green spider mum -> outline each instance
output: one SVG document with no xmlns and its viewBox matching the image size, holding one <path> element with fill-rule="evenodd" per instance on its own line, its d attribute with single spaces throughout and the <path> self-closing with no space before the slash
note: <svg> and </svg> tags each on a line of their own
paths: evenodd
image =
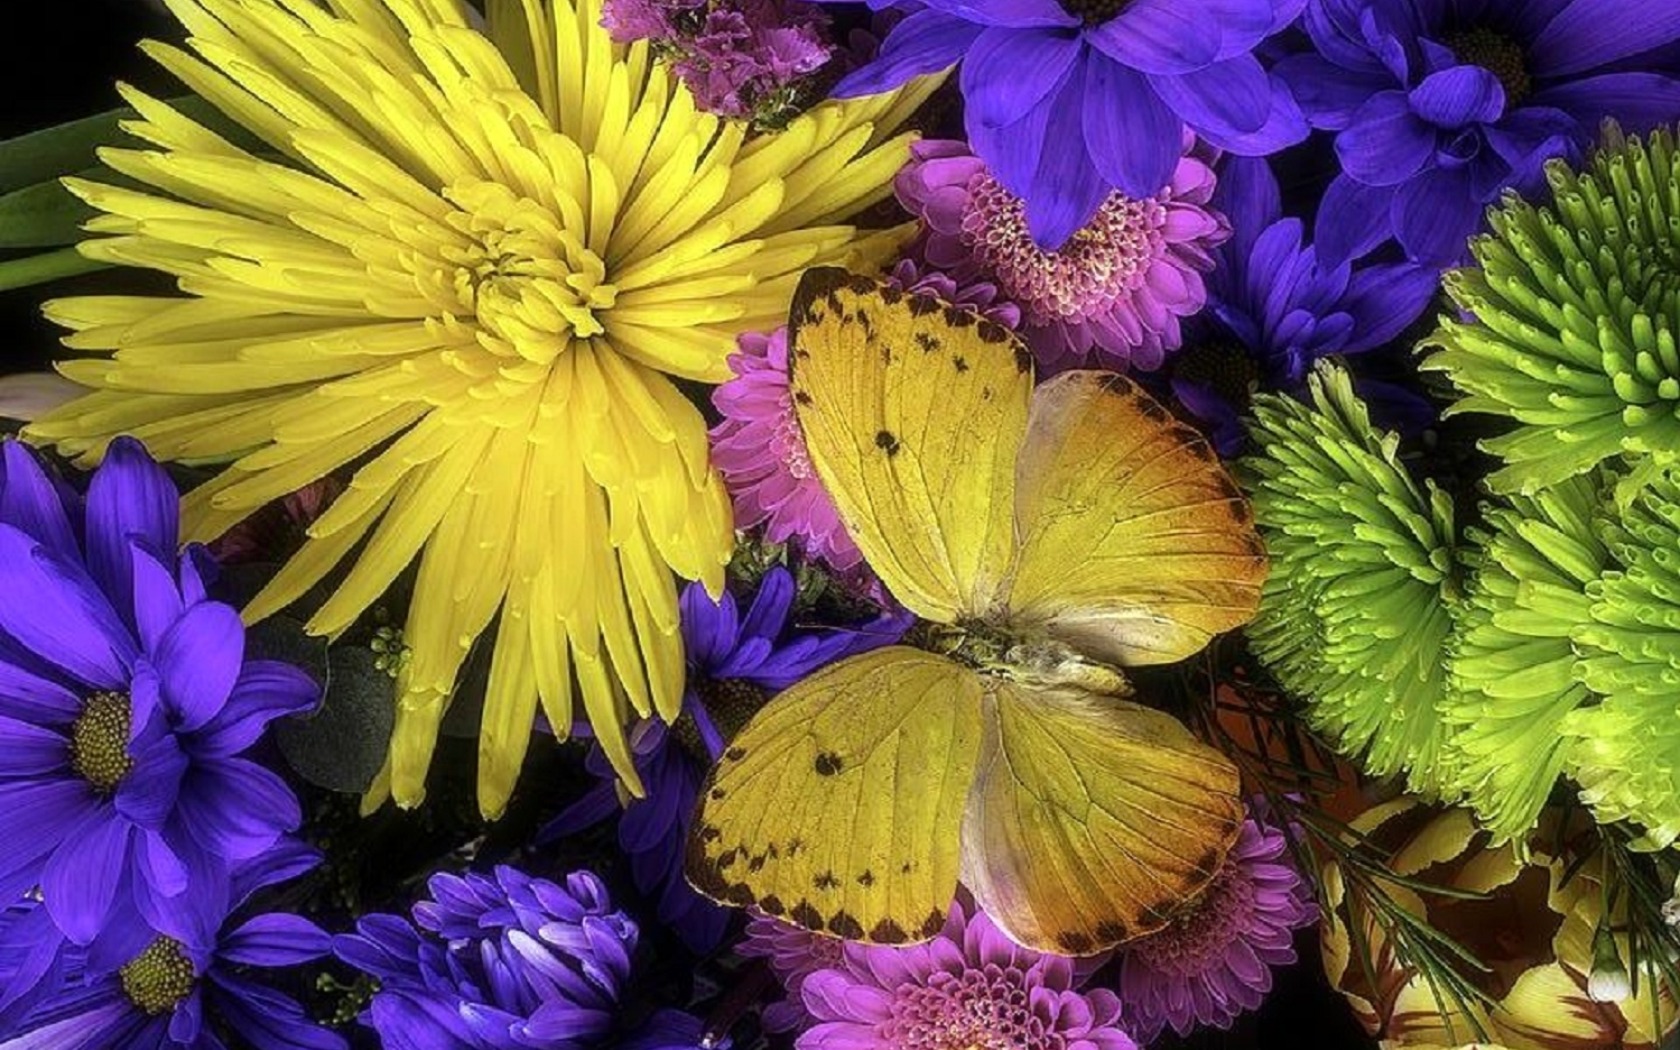
<svg viewBox="0 0 1680 1050">
<path fill-rule="evenodd" d="M 1591 617 L 1588 589 L 1611 562 L 1596 520 L 1608 482 L 1594 475 L 1572 479 L 1532 497 L 1514 496 L 1506 504 L 1486 509 L 1486 530 L 1472 530 L 1475 568 L 1459 608 L 1452 646 L 1450 690 L 1442 705 L 1442 717 L 1449 727 L 1448 762 L 1458 788 L 1498 840 L 1518 838 L 1534 826 L 1569 756 L 1570 746 L 1561 729 L 1567 716 L 1591 697 L 1574 672 L 1577 653 L 1570 635 Z"/>
<path fill-rule="evenodd" d="M 1446 373 L 1466 397 L 1448 411 L 1485 413 L 1508 418 L 1517 426 L 1483 446 L 1506 463 L 1486 480 L 1492 492 L 1532 494 L 1628 452 L 1650 457 L 1638 475 L 1680 458 L 1680 163 L 1673 133 L 1660 129 L 1643 142 L 1609 126 L 1604 146 L 1579 175 L 1557 160 L 1546 169 L 1553 202 L 1539 209 L 1511 196 L 1489 216 L 1494 232 L 1471 243 L 1478 266 L 1450 272 L 1444 283 L 1454 302 L 1475 319 L 1446 318 L 1427 344 L 1438 348 L 1422 367 Z"/>
<path fill-rule="evenodd" d="M 1606 542 L 1620 567 L 1607 571 L 1587 588 L 1591 618 L 1574 632 L 1573 640 L 1582 655 L 1575 672 L 1584 685 L 1603 698 L 1596 706 L 1577 710 L 1565 719 L 1564 730 L 1573 739 L 1569 772 L 1582 786 L 1582 796 L 1601 822 L 1629 820 L 1644 826 L 1649 844 L 1666 847 L 1680 837 L 1680 469 L 1660 472 L 1606 528 Z"/>
<path fill-rule="evenodd" d="M 1420 486 L 1398 462 L 1398 436 L 1375 430 L 1344 369 L 1326 362 L 1309 379 L 1310 404 L 1272 395 L 1257 397 L 1251 435 L 1258 449 L 1242 463 L 1272 564 L 1257 616 L 1247 631 L 1254 653 L 1287 691 L 1309 702 L 1308 720 L 1349 755 L 1365 751 L 1365 769 L 1380 777 L 1406 770 L 1413 792 L 1442 795 L 1448 783 L 1442 769 L 1444 728 L 1436 709 L 1445 687 L 1444 657 L 1457 585 L 1452 500 L 1430 482 Z"/>
</svg>

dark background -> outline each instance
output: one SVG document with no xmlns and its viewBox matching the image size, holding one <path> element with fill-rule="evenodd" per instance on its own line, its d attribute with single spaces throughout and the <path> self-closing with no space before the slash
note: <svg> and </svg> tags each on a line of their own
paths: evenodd
<svg viewBox="0 0 1680 1050">
<path fill-rule="evenodd" d="M 0 47 L 0 139 L 116 107 L 120 102 L 113 85 L 119 78 L 166 95 L 180 91 L 133 46 L 144 36 L 174 37 L 176 27 L 145 0 L 10 0 L 5 5 L 5 44 Z M 1165 1038 L 1158 1047 L 1186 1046 L 1204 1050 L 1364 1050 L 1375 1045 L 1360 1030 L 1339 998 L 1326 987 L 1318 967 L 1316 936 L 1309 932 L 1298 941 L 1304 962 L 1279 976 L 1278 987 L 1260 1013 L 1242 1019 L 1231 1032 L 1206 1032 L 1179 1045 Z M 0 374 L 43 368 L 55 353 L 55 329 L 40 318 L 37 307 L 43 299 L 92 286 L 109 285 L 113 274 L 93 274 L 51 285 L 0 293 Z"/>
</svg>

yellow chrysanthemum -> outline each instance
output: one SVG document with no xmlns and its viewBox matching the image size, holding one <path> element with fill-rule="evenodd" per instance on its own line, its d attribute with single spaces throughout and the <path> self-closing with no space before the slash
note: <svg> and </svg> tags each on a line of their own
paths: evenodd
<svg viewBox="0 0 1680 1050">
<path fill-rule="evenodd" d="M 103 161 L 150 192 L 74 180 L 71 188 L 99 211 L 85 255 L 173 274 L 184 297 L 78 297 L 48 304 L 49 316 L 74 331 L 66 345 L 98 356 L 63 364 L 63 374 L 95 390 L 35 423 L 28 435 L 92 463 L 115 434 L 136 434 L 159 458 L 230 466 L 183 501 L 186 537 L 210 540 L 263 504 L 342 466 L 356 465 L 350 487 L 309 530 L 310 539 L 245 611 L 255 621 L 294 601 L 354 551 L 354 565 L 308 626 L 326 636 L 344 630 L 419 556 L 391 756 L 375 792 L 418 804 L 440 720 L 471 642 L 499 616 L 481 732 L 479 788 L 482 809 L 497 814 L 511 794 L 539 702 L 558 731 L 572 725 L 575 695 L 617 768 L 636 785 L 623 728 L 633 714 L 677 716 L 684 677 L 674 572 L 718 591 L 733 539 L 728 499 L 709 465 L 703 418 L 665 376 L 721 381 L 736 332 L 777 324 L 803 268 L 825 262 L 876 263 L 895 247 L 897 232 L 865 233 L 842 221 L 883 197 L 907 153 L 907 137 L 886 138 L 930 89 L 818 107 L 777 136 L 747 140 L 745 128 L 698 112 L 689 93 L 652 64 L 646 45 L 615 46 L 599 24 L 598 0 L 492 0 L 483 33 L 463 0 L 168 0 L 197 55 L 152 42 L 145 50 L 267 146 L 251 153 L 132 88 L 123 93 L 143 117 L 126 128 L 158 149 L 105 151 Z"/>
</svg>

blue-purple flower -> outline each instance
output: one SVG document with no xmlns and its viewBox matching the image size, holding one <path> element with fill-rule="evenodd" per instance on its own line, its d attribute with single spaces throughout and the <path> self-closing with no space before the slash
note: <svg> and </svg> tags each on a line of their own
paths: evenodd
<svg viewBox="0 0 1680 1050">
<path fill-rule="evenodd" d="M 1204 423 L 1219 450 L 1228 456 L 1239 450 L 1244 437 L 1238 417 L 1247 410 L 1250 395 L 1260 390 L 1296 390 L 1303 386 L 1314 362 L 1333 354 L 1358 354 L 1386 345 L 1421 315 L 1434 295 L 1439 280 L 1435 269 L 1404 263 L 1327 265 L 1306 238 L 1301 220 L 1283 216 L 1278 185 L 1266 161 L 1233 157 L 1225 165 L 1213 204 L 1228 216 L 1235 235 L 1221 249 L 1221 261 L 1209 278 L 1209 307 L 1175 363 L 1170 383 L 1177 398 Z M 1322 239 L 1334 217 L 1321 211 L 1314 240 Z"/>
<path fill-rule="evenodd" d="M 253 979 L 249 969 L 289 967 L 317 959 L 328 953 L 332 938 L 311 921 L 286 913 L 265 913 L 242 919 L 228 917 L 256 891 L 300 874 L 319 860 L 311 850 L 290 843 L 238 867 L 231 875 L 225 910 L 216 918 L 216 934 L 201 947 L 158 934 L 103 966 L 98 951 L 66 942 L 44 916 L 44 906 L 31 903 L 12 908 L 0 922 L 0 946 L 29 945 L 22 966 L 0 965 L 0 974 L 15 978 L 18 970 L 39 970 L 20 984 L 30 990 L 26 998 L 8 997 L 9 1008 L 0 1009 L 0 1050 L 223 1050 L 217 1030 L 238 1032 L 260 1050 L 345 1050 L 346 1040 L 309 1018 L 298 1002 Z"/>
<path fill-rule="evenodd" d="M 614 1050 L 728 1050 L 734 1044 L 726 1037 L 705 1040 L 707 1035 L 704 1024 L 700 1019 L 682 1011 L 666 1009 L 658 1011 Z"/>
<path fill-rule="evenodd" d="M 335 938 L 334 953 L 344 962 L 376 978 L 380 988 L 359 1020 L 376 1031 L 387 1050 L 576 1050 L 608 1046 L 619 1023 L 618 1004 L 627 982 L 638 937 L 636 924 L 613 906 L 605 886 L 589 871 L 573 872 L 560 884 L 502 866 L 491 875 L 439 873 L 429 880 L 430 897 L 413 905 L 412 919 L 390 914 L 372 914 L 358 921 L 355 933 Z"/>
<path fill-rule="evenodd" d="M 1413 259 L 1440 266 L 1459 261 L 1486 208 L 1507 187 L 1526 193 L 1540 188 L 1546 159 L 1574 155 L 1593 138 L 1603 117 L 1614 116 L 1633 132 L 1671 121 L 1680 113 L 1680 81 L 1663 73 L 1663 62 L 1645 53 L 1680 40 L 1680 5 L 1634 0 L 1312 0 L 1303 19 L 1318 53 L 1291 57 L 1278 65 L 1313 126 L 1337 132 L 1336 149 L 1343 171 L 1322 206 L 1350 216 L 1319 249 L 1338 262 L 1393 234 Z"/>
<path fill-rule="evenodd" d="M 235 609 L 206 597 L 206 576 L 214 567 L 198 547 L 177 555 L 177 492 L 167 476 L 134 440 L 117 439 L 90 484 L 84 507 L 49 479 L 23 445 L 6 442 L 0 495 L 0 587 L 10 598 L 0 604 L 0 842 L 0 900 L 12 900 L 38 886 L 53 922 L 76 944 L 95 944 L 95 954 L 122 953 L 157 933 L 197 947 L 206 944 L 226 910 L 229 867 L 260 855 L 302 820 L 296 798 L 281 777 L 243 755 L 275 718 L 309 709 L 317 700 L 317 685 L 300 670 L 278 662 L 244 660 L 244 630 Z"/>
<path fill-rule="evenodd" d="M 796 588 L 792 574 L 778 565 L 767 572 L 744 617 L 734 597 L 727 592 L 715 603 L 698 584 L 687 587 L 681 598 L 681 624 L 688 664 L 683 714 L 673 727 L 650 719 L 631 733 L 636 766 L 646 790 L 645 798 L 629 801 L 600 748 L 593 749 L 586 763 L 600 783 L 561 813 L 538 837 L 543 842 L 577 831 L 620 813 L 618 835 L 638 889 L 656 900 L 656 916 L 698 954 L 711 951 L 721 939 L 730 914 L 691 889 L 683 875 L 683 850 L 705 772 L 723 752 L 727 736 L 740 727 L 772 694 L 839 659 L 897 642 L 912 621 L 906 613 L 886 613 L 855 629 L 795 630 L 790 623 Z"/>
<path fill-rule="evenodd" d="M 835 92 L 844 98 L 888 90 L 915 76 L 962 64 L 960 79 L 969 144 L 1003 186 L 1024 200 L 1028 224 L 1039 245 L 1053 251 L 1089 220 L 1116 188 L 1132 199 L 1152 198 L 1170 182 L 1181 155 L 1185 127 L 1211 146 L 1243 155 L 1265 155 L 1306 138 L 1308 127 L 1284 83 L 1270 76 L 1253 53 L 1260 43 L 1295 20 L 1305 0 L 1047 0 L 929 0 L 890 31 L 876 60 L 842 79 Z"/>
</svg>

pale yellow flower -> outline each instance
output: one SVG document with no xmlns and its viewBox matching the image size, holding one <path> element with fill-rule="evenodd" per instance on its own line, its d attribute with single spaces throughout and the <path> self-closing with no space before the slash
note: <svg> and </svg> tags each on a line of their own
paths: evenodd
<svg viewBox="0 0 1680 1050">
<path fill-rule="evenodd" d="M 721 381 L 736 333 L 780 323 L 801 270 L 816 263 L 879 263 L 897 244 L 898 231 L 860 232 L 846 219 L 886 196 L 909 143 L 887 136 L 932 88 L 819 107 L 771 138 L 698 112 L 688 91 L 652 63 L 646 45 L 615 46 L 601 27 L 597 0 L 493 0 L 487 31 L 474 28 L 463 0 L 168 0 L 197 54 L 153 42 L 145 50 L 262 143 L 235 144 L 130 87 L 123 94 L 143 116 L 127 128 L 156 149 L 104 151 L 103 160 L 147 190 L 73 181 L 72 188 L 99 211 L 85 255 L 172 274 L 181 297 L 88 296 L 49 303 L 48 314 L 74 331 L 66 345 L 94 356 L 64 363 L 63 374 L 95 390 L 33 424 L 27 436 L 93 463 L 114 435 L 134 433 L 161 459 L 229 466 L 184 501 L 186 538 L 208 541 L 264 504 L 341 467 L 355 468 L 348 489 L 309 530 L 310 540 L 245 612 L 254 621 L 287 606 L 347 559 L 349 572 L 308 624 L 319 635 L 341 633 L 418 558 L 392 755 L 375 793 L 418 804 L 438 728 L 469 647 L 496 623 L 480 747 L 480 806 L 497 814 L 512 791 L 539 703 L 558 732 L 571 727 L 576 698 L 617 768 L 637 790 L 623 728 L 636 715 L 677 716 L 684 681 L 674 573 L 719 591 L 733 539 L 728 499 L 709 465 L 703 418 L 667 377 Z"/>
</svg>

